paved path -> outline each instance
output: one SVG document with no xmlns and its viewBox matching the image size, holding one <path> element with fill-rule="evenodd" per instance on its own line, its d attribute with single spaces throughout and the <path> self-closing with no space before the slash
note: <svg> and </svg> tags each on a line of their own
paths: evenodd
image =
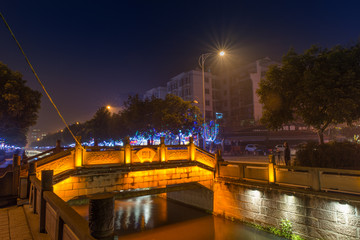
<svg viewBox="0 0 360 240">
<path fill-rule="evenodd" d="M 3 240 L 32 240 L 33 238 L 31 234 L 25 214 L 22 206 L 16 207 L 18 206 L 15 206 L 11 207 L 0 209 L 0 239 Z"/>
</svg>

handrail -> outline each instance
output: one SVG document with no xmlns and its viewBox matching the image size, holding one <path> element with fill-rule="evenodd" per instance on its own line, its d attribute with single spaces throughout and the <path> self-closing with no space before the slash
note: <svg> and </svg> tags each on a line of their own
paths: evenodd
<svg viewBox="0 0 360 240">
<path fill-rule="evenodd" d="M 69 227 L 75 234 L 78 238 L 82 240 L 84 239 L 95 240 L 95 238 L 90 235 L 90 231 L 89 226 L 87 221 L 82 217 L 71 207 L 63 200 L 54 193 L 50 191 L 46 191 L 42 194 L 47 203 L 49 203 L 54 210 L 55 210 L 58 215 Z"/>
<path fill-rule="evenodd" d="M 28 158 L 27 159 L 28 162 L 35 161 L 38 159 L 36 158 L 42 157 L 40 156 L 45 155 L 49 153 L 54 151 L 55 148 L 51 148 L 53 149 L 50 149 L 46 151 L 40 153 Z"/>
<path fill-rule="evenodd" d="M 200 148 L 196 146 L 196 150 L 212 158 L 215 158 L 215 155 L 207 152 L 201 148 Z"/>
<path fill-rule="evenodd" d="M 40 166 L 57 159 L 68 155 L 72 153 L 70 152 L 73 151 L 73 148 L 69 148 L 71 149 L 67 149 L 67 150 L 56 153 L 55 153 L 52 155 L 46 158 L 44 158 L 36 160 L 37 164 L 37 166 Z"/>
<path fill-rule="evenodd" d="M 34 175 L 32 176 L 30 176 L 30 180 L 32 184 L 33 182 L 34 187 L 37 189 L 41 189 L 41 180 L 40 180 Z"/>
<path fill-rule="evenodd" d="M 8 172 L 12 171 L 12 167 L 13 169 L 12 165 L 8 165 L 8 166 L 4 168 L 0 168 L 0 178 L 3 178 L 7 173 Z"/>
</svg>

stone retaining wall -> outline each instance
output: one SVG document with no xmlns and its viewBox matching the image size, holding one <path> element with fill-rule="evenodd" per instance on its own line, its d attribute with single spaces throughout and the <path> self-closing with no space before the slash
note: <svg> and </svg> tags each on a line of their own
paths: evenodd
<svg viewBox="0 0 360 240">
<path fill-rule="evenodd" d="M 220 215 L 232 219 L 237 219 L 245 222 L 267 226 L 274 226 L 278 227 L 282 219 L 288 219 L 292 224 L 294 232 L 306 239 L 324 239 L 328 240 L 351 239 L 360 239 L 360 201 L 353 197 L 349 200 L 342 194 L 330 194 L 327 195 L 305 190 L 297 191 L 296 189 L 286 190 L 279 188 L 272 188 L 268 186 L 253 186 L 246 184 L 225 182 L 225 181 L 214 181 L 214 214 Z"/>
</svg>

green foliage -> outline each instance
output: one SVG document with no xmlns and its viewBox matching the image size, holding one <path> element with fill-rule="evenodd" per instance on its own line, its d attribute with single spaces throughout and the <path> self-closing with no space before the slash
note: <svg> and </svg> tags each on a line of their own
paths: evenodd
<svg viewBox="0 0 360 240">
<path fill-rule="evenodd" d="M 280 228 L 272 227 L 267 227 L 259 225 L 255 225 L 256 228 L 260 230 L 266 231 L 278 236 L 293 240 L 305 240 L 298 235 L 293 233 L 292 229 L 292 225 L 290 221 L 286 219 L 281 219 Z"/>
<path fill-rule="evenodd" d="M 26 135 L 29 127 L 34 125 L 38 117 L 38 113 L 40 105 L 41 94 L 37 91 L 31 89 L 25 85 L 26 81 L 22 79 L 22 75 L 9 69 L 6 65 L 0 62 L 0 137 L 4 138 L 8 144 L 12 144 L 20 146 L 24 146 L 26 143 Z"/>
<path fill-rule="evenodd" d="M 330 125 L 342 123 L 350 124 L 360 118 L 360 42 L 354 46 L 347 48 L 337 46 L 331 49 L 322 49 L 314 45 L 303 54 L 298 54 L 292 49 L 283 57 L 281 66 L 272 66 L 266 74 L 266 78 L 261 81 L 257 92 L 263 105 L 263 116 L 261 120 L 268 128 L 275 129 L 280 128 L 283 124 L 295 121 L 301 121 L 309 126 L 312 126 L 318 133 L 320 143 L 323 143 L 323 133 Z"/>
<path fill-rule="evenodd" d="M 124 109 L 118 113 L 110 113 L 108 109 L 104 107 L 100 108 L 95 114 L 93 118 L 87 122 L 69 125 L 74 134 L 82 136 L 82 141 L 87 141 L 93 138 L 100 141 L 107 140 L 123 139 L 127 136 L 133 136 L 137 132 L 152 137 L 155 133 L 169 131 L 173 134 L 177 134 L 191 130 L 195 126 L 199 127 L 194 129 L 194 134 L 200 129 L 200 125 L 194 124 L 197 122 L 202 122 L 201 114 L 198 108 L 194 106 L 188 101 L 184 101 L 179 97 L 172 95 L 167 95 L 165 100 L 156 98 L 141 100 L 138 95 L 131 97 L 124 103 Z M 55 145 L 57 139 L 60 139 L 63 144 L 69 144 L 74 142 L 68 130 L 64 128 L 63 132 L 55 133 L 48 136 L 38 143 L 34 143 L 34 145 L 41 146 L 51 146 Z"/>
<path fill-rule="evenodd" d="M 297 151 L 296 158 L 297 164 L 302 166 L 315 167 L 329 168 L 346 169 L 360 169 L 360 145 L 358 144 L 347 142 L 332 142 L 325 144 L 309 143 L 303 146 Z"/>
<path fill-rule="evenodd" d="M 174 95 L 168 94 L 164 100 L 155 98 L 143 100 L 142 102 L 137 95 L 134 97 L 129 97 L 128 101 L 125 104 L 125 108 L 120 117 L 123 118 L 125 126 L 126 126 L 128 135 L 133 135 L 138 132 L 151 135 L 157 132 L 169 131 L 176 135 L 180 133 L 180 131 L 184 132 L 189 130 L 193 127 L 195 122 L 201 122 L 200 113 L 199 109 L 191 104 L 191 102 L 182 100 L 181 98 Z"/>
<path fill-rule="evenodd" d="M 281 236 L 283 236 L 287 238 L 291 238 L 292 236 L 292 225 L 290 221 L 286 219 L 282 219 L 280 225 L 280 232 Z"/>
</svg>

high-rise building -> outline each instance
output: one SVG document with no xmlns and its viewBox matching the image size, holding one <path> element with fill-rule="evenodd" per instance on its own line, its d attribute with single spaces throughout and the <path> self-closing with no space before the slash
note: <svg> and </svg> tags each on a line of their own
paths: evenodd
<svg viewBox="0 0 360 240">
<path fill-rule="evenodd" d="M 241 127 L 254 124 L 262 117 L 262 105 L 259 101 L 259 98 L 256 92 L 259 87 L 259 83 L 264 76 L 269 66 L 278 63 L 268 58 L 262 58 L 243 67 L 238 68 L 227 74 L 216 78 L 216 86 L 221 87 L 216 89 L 221 96 L 219 101 L 215 106 L 215 111 L 222 111 L 225 125 L 232 130 L 235 130 Z"/>
<path fill-rule="evenodd" d="M 199 70 L 193 70 L 186 72 L 184 72 L 172 78 L 167 84 L 167 93 L 175 95 L 180 97 L 186 101 L 192 101 L 195 106 L 199 107 L 201 113 L 203 113 L 204 108 L 203 99 L 203 93 L 202 72 Z M 212 119 L 214 114 L 213 109 L 212 83 L 212 74 L 208 72 L 204 72 L 204 82 L 205 104 L 205 108 L 206 120 Z"/>
<path fill-rule="evenodd" d="M 215 76 L 208 72 L 204 72 L 205 92 L 205 103 L 206 121 L 215 120 L 216 114 L 224 116 L 220 123 L 230 131 L 234 131 L 244 126 L 252 125 L 260 120 L 262 113 L 262 106 L 259 102 L 259 98 L 256 92 L 259 86 L 260 81 L 264 76 L 269 66 L 278 63 L 268 58 L 263 58 L 242 67 L 237 68 L 229 73 Z M 203 93 L 202 74 L 201 70 L 193 70 L 176 75 L 167 82 L 166 93 L 175 95 L 180 97 L 186 101 L 192 101 L 200 110 L 203 114 Z M 158 98 L 164 98 L 164 87 L 158 87 L 147 91 L 143 98 L 153 96 L 158 97 L 161 88 L 163 92 L 163 96 Z"/>
</svg>

